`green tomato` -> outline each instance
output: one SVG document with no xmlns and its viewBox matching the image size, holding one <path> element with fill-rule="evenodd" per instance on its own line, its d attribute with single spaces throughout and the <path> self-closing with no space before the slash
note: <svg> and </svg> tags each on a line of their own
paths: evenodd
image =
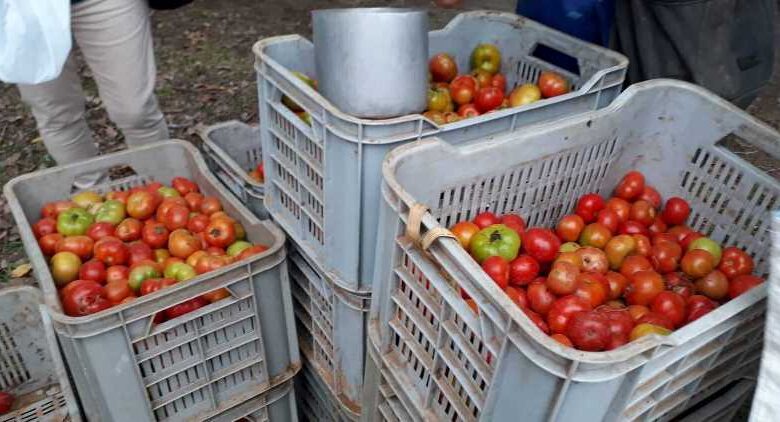
<svg viewBox="0 0 780 422">
<path fill-rule="evenodd" d="M 561 245 L 559 249 L 559 252 L 563 253 L 568 252 L 574 252 L 582 247 L 578 243 L 574 242 L 566 242 Z"/>
<path fill-rule="evenodd" d="M 242 251 L 252 246 L 252 244 L 246 241 L 240 240 L 235 242 L 228 247 L 226 252 L 228 256 L 232 256 L 231 257 L 239 255 Z"/>
<path fill-rule="evenodd" d="M 487 227 L 479 231 L 472 239 L 469 246 L 471 254 L 480 264 L 486 259 L 491 256 L 499 256 L 509 261 L 514 260 L 517 256 L 521 244 L 521 240 L 517 232 L 502 224 L 496 224 Z"/>
<path fill-rule="evenodd" d="M 108 222 L 117 225 L 126 217 L 125 205 L 121 202 L 117 200 L 110 200 L 103 203 L 97 211 L 95 215 L 95 222 Z"/>
<path fill-rule="evenodd" d="M 157 269 L 150 265 L 139 265 L 131 270 L 128 277 L 128 284 L 134 291 L 138 292 L 143 282 L 148 279 L 157 278 L 161 276 L 160 272 Z"/>
<path fill-rule="evenodd" d="M 181 262 L 171 264 L 165 268 L 164 273 L 164 277 L 176 279 L 179 282 L 188 280 L 197 277 L 197 273 L 193 267 L 185 263 Z"/>
<path fill-rule="evenodd" d="M 173 189 L 175 188 L 163 186 L 158 189 L 158 192 L 163 198 L 176 197 L 180 196 L 180 194 L 177 190 Z"/>
<path fill-rule="evenodd" d="M 64 236 L 69 236 L 84 235 L 90 226 L 94 221 L 94 217 L 82 208 L 72 208 L 59 213 L 57 220 L 57 231 Z"/>
<path fill-rule="evenodd" d="M 688 247 L 688 251 L 696 249 L 700 249 L 704 250 L 708 252 L 713 256 L 714 260 L 714 265 L 717 267 L 721 259 L 722 254 L 722 250 L 720 245 L 714 241 L 709 238 L 705 237 L 701 237 L 694 240 L 690 243 Z"/>
</svg>

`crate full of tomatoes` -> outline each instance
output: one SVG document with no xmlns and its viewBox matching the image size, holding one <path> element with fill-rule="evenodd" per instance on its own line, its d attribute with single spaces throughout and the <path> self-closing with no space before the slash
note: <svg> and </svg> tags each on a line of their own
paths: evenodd
<svg viewBox="0 0 780 422">
<path fill-rule="evenodd" d="M 210 417 L 293 376 L 299 365 L 286 266 L 283 233 L 272 223 L 256 219 L 211 176 L 198 152 L 188 143 L 168 141 L 14 178 L 4 189 L 44 295 L 45 301 L 88 418 L 98 420 L 162 420 L 170 418 Z M 116 168 L 131 174 L 84 191 L 72 192 L 74 179 L 83 174 L 108 171 Z"/>
<path fill-rule="evenodd" d="M 690 206 L 684 198 L 671 197 L 664 202 L 658 191 L 646 181 L 642 173 L 632 170 L 622 178 L 611 197 L 605 198 L 597 193 L 589 193 L 579 197 L 572 212 L 562 217 L 553 228 L 535 227 L 526 229 L 523 218 L 515 214 L 498 216 L 488 211 L 476 215 L 473 220 L 458 222 L 450 229 L 493 281 L 525 312 L 538 328 L 565 346 L 587 351 L 613 350 L 648 334 L 665 335 L 699 318 L 763 282 L 763 278 L 753 274 L 754 262 L 750 255 L 738 247 L 726 247 L 685 225 L 690 213 Z M 463 291 L 463 296 L 476 311 L 476 305 Z"/>
</svg>

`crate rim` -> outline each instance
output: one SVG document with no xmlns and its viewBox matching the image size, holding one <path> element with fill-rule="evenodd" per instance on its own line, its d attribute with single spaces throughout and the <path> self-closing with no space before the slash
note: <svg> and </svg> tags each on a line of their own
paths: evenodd
<svg viewBox="0 0 780 422">
<path fill-rule="evenodd" d="M 76 317 L 65 315 L 62 310 L 56 286 L 49 271 L 36 275 L 42 291 L 47 312 L 55 322 L 70 325 L 94 323 L 100 320 L 117 320 L 115 314 L 134 308 L 147 308 L 152 307 L 151 303 L 173 305 L 180 301 L 176 294 L 185 289 L 191 289 L 192 283 L 200 283 L 197 290 L 205 293 L 213 289 L 210 285 L 220 282 L 223 274 L 244 266 L 249 266 L 273 255 L 278 255 L 266 268 L 270 268 L 283 262 L 286 256 L 284 248 L 285 236 L 280 228 L 268 220 L 262 221 L 246 210 L 236 197 L 225 190 L 208 168 L 196 148 L 188 142 L 178 139 L 170 139 L 77 162 L 45 169 L 18 176 L 7 182 L 3 188 L 3 192 L 6 198 L 15 197 L 14 187 L 23 182 L 47 175 L 68 171 L 89 164 L 115 161 L 119 157 L 130 156 L 139 151 L 174 146 L 186 150 L 191 156 L 206 180 L 218 191 L 222 194 L 220 200 L 230 202 L 253 227 L 264 226 L 274 237 L 274 243 L 265 251 L 246 260 L 237 262 L 206 275 L 200 275 L 184 284 L 179 284 L 123 305 L 113 307 L 91 315 Z M 30 223 L 24 212 L 16 201 L 9 201 L 12 213 L 17 221 L 27 222 L 18 226 L 21 235 L 34 239 Z M 48 263 L 39 248 L 33 248 L 33 256 L 27 257 L 32 261 L 37 260 Z M 207 279 L 212 279 L 210 284 L 201 282 Z M 99 332 L 106 331 L 104 326 Z M 191 291 L 185 296 L 192 296 Z M 119 323 L 125 319 L 120 317 Z"/>
<path fill-rule="evenodd" d="M 280 73 L 297 88 L 303 91 L 325 107 L 329 112 L 338 118 L 351 123 L 364 126 L 383 126 L 408 122 L 419 122 L 419 133 L 440 131 L 444 126 L 435 123 L 421 114 L 412 114 L 386 119 L 360 119 L 340 110 L 321 94 L 293 75 L 292 71 L 265 54 L 265 49 L 273 44 L 301 40 L 311 43 L 310 40 L 298 34 L 289 34 L 264 38 L 256 42 L 252 48 L 255 57 L 254 68 L 259 73 L 263 73 L 261 64 L 267 64 L 275 71 Z M 590 91 L 608 73 L 627 68 L 629 61 L 627 57 L 617 52 L 595 44 L 580 40 L 562 32 L 546 26 L 527 18 L 512 13 L 488 10 L 475 10 L 459 13 L 442 28 L 431 31 L 429 33 L 443 33 L 454 27 L 462 20 L 475 16 L 489 16 L 506 22 L 548 30 L 597 50 L 618 63 L 594 73 L 589 80 L 583 83 L 578 90 L 559 96 L 541 100 L 522 107 L 527 110 L 545 106 L 551 101 L 576 97 Z M 517 109 L 508 109 L 478 117 L 486 121 L 515 113 Z M 398 142 L 398 139 L 392 139 L 362 141 L 360 142 L 381 144 Z M 463 126 L 474 125 L 472 121 L 467 125 L 462 122 L 457 122 L 447 125 L 447 129 L 453 129 Z M 424 122 L 431 127 L 426 129 L 422 128 Z"/>
<path fill-rule="evenodd" d="M 652 359 L 646 353 L 662 346 L 675 347 L 697 336 L 701 325 L 716 326 L 766 298 L 767 282 L 720 306 L 713 311 L 667 336 L 651 335 L 629 343 L 615 350 L 598 352 L 586 352 L 563 346 L 539 330 L 534 324 L 481 269 L 475 261 L 463 259 L 466 264 L 464 269 L 473 275 L 489 301 L 499 305 L 508 316 L 510 320 L 546 350 L 566 359 L 595 364 L 621 364 L 619 373 L 614 373 L 609 379 L 620 376 Z M 528 138 L 561 126 L 561 119 L 528 126 L 524 131 L 499 135 L 490 141 L 453 146 L 434 137 L 400 146 L 389 152 L 382 164 L 383 179 L 382 192 L 384 200 L 394 206 L 388 195 L 395 196 L 409 208 L 416 203 L 412 195 L 399 184 L 395 176 L 395 169 L 402 164 L 405 157 L 435 145 L 472 154 L 497 144 L 509 142 L 522 142 Z M 691 83 L 669 79 L 657 79 L 632 85 L 622 93 L 607 107 L 571 117 L 566 120 L 566 126 L 575 126 L 601 116 L 613 113 L 629 102 L 636 93 L 666 86 L 697 93 L 720 106 L 736 112 L 741 110 L 727 101 L 705 89 Z M 457 240 L 445 237 L 432 244 L 428 252 L 441 257 L 464 257 L 468 256 Z M 752 116 L 745 114 L 745 118 L 760 126 L 760 130 L 775 138 L 780 139 L 777 132 L 764 123 Z M 421 226 L 430 229 L 441 226 L 429 211 L 423 215 Z M 492 306 L 479 306 L 483 310 L 489 311 Z M 533 354 L 528 354 L 529 358 L 539 364 Z M 480 305 L 478 298 L 471 297 Z M 773 213 L 780 216 L 780 210 Z M 406 213 L 401 217 L 406 219 Z"/>
<path fill-rule="evenodd" d="M 232 119 L 202 127 L 198 130 L 198 134 L 202 141 L 202 146 L 207 148 L 217 156 L 230 167 L 234 170 L 241 169 L 232 157 L 231 157 L 211 139 L 212 132 L 228 127 L 236 125 L 245 125 L 251 129 L 258 129 L 258 125 L 251 125 L 240 120 Z M 238 172 L 244 183 L 257 190 L 257 194 L 264 194 L 264 184 L 255 181 L 248 176 L 246 171 L 243 170 Z M 259 146 L 259 137 L 258 139 L 258 148 Z"/>
</svg>

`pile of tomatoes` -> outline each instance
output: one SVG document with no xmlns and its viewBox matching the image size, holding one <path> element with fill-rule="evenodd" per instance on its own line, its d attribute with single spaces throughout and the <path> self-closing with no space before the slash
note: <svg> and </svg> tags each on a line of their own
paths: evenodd
<svg viewBox="0 0 780 422">
<path fill-rule="evenodd" d="M 89 191 L 76 194 L 69 199 L 45 204 L 40 212 L 42 217 L 32 228 L 43 254 L 50 258 L 50 268 L 53 279 L 59 289 L 63 310 L 69 316 L 82 316 L 95 313 L 137 298 L 265 251 L 267 246 L 248 243 L 243 226 L 224 212 L 218 198 L 202 195 L 197 184 L 183 177 L 175 177 L 170 187 L 154 182 L 125 191 L 113 191 L 103 195 Z M 165 310 L 157 315 L 157 322 L 184 314 L 230 295 L 227 290 L 219 289 Z"/>
<path fill-rule="evenodd" d="M 445 124 L 476 116 L 499 109 L 520 106 L 540 100 L 568 93 L 570 89 L 568 82 L 559 74 L 549 71 L 541 71 L 536 84 L 521 84 L 508 93 L 506 77 L 500 73 L 501 65 L 501 52 L 494 44 L 482 43 L 473 50 L 471 57 L 471 74 L 458 75 L 457 63 L 451 55 L 444 53 L 436 54 L 429 62 L 429 70 L 431 85 L 428 91 L 428 109 L 423 115 L 438 124 Z"/>
<path fill-rule="evenodd" d="M 248 176 L 253 180 L 258 183 L 264 183 L 265 179 L 265 177 L 263 164 L 261 161 L 254 169 L 250 169 L 248 172 Z"/>
<path fill-rule="evenodd" d="M 763 279 L 753 275 L 754 262 L 747 253 L 736 247 L 724 247 L 685 225 L 690 213 L 690 206 L 684 198 L 670 197 L 664 204 L 660 195 L 639 172 L 631 171 L 624 176 L 609 199 L 592 192 L 579 198 L 573 213 L 562 217 L 554 229 L 527 228 L 521 216 L 508 214 L 500 217 L 485 211 L 470 221 L 459 222 L 450 229 L 462 245 L 489 275 L 540 329 L 564 345 L 587 351 L 612 350 L 643 336 L 651 334 L 667 335 L 674 330 L 694 321 L 731 299 L 762 283 Z M 476 304 L 462 291 L 462 296 L 476 312 Z"/>
</svg>

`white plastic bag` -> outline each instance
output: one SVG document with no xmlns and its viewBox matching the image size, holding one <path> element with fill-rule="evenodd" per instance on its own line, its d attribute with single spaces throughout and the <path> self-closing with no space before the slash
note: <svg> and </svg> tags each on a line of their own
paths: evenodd
<svg viewBox="0 0 780 422">
<path fill-rule="evenodd" d="M 0 0 L 0 80 L 10 83 L 34 84 L 52 80 L 59 75 L 71 49 L 70 12 L 70 0 Z"/>
</svg>

